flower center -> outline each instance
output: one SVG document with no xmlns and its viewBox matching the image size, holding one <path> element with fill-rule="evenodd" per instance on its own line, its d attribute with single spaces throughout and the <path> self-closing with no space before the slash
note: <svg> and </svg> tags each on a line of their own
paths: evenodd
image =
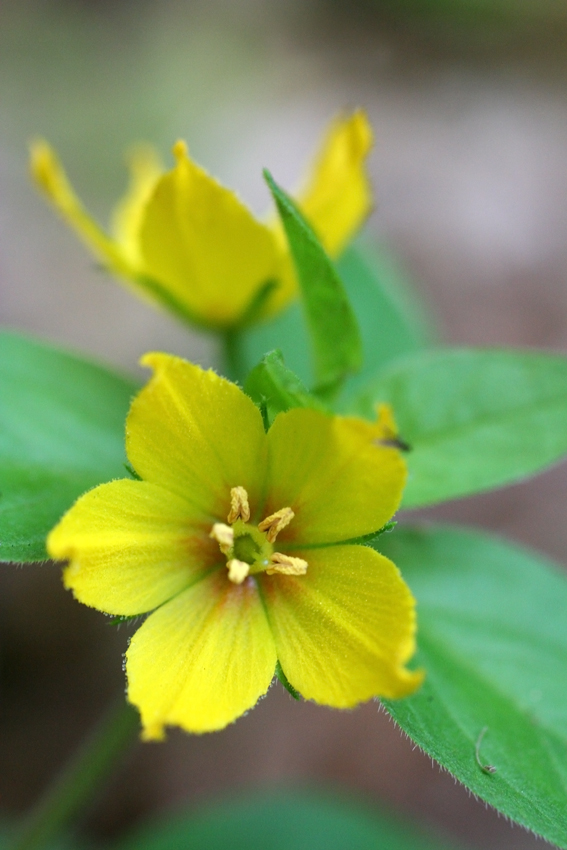
<svg viewBox="0 0 567 850">
<path fill-rule="evenodd" d="M 294 513 L 290 507 L 285 507 L 264 519 L 256 527 L 249 522 L 251 514 L 246 490 L 239 486 L 231 489 L 230 506 L 227 523 L 214 523 L 209 536 L 218 542 L 221 551 L 227 558 L 228 579 L 237 584 L 241 584 L 248 575 L 265 571 L 269 576 L 278 573 L 285 575 L 305 575 L 308 565 L 305 560 L 274 551 L 274 543 L 278 535 L 293 519 Z"/>
<path fill-rule="evenodd" d="M 250 534 L 246 533 L 239 537 L 235 538 L 233 549 L 234 557 L 251 565 L 253 565 L 260 551 L 260 548 Z"/>
</svg>

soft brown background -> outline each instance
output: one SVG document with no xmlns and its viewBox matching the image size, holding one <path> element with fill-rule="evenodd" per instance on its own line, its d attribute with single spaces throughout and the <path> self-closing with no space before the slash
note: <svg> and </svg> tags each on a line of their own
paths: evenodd
<svg viewBox="0 0 567 850">
<path fill-rule="evenodd" d="M 155 142 L 165 157 L 176 136 L 185 136 L 195 157 L 261 211 L 269 201 L 259 173 L 265 164 L 285 186 L 293 187 L 327 119 L 344 106 L 365 105 L 376 130 L 376 148 L 370 164 L 379 203 L 368 229 L 394 249 L 422 297 L 429 301 L 444 338 L 454 344 L 566 347 L 567 103 L 563 4 L 540 3 L 538 20 L 518 16 L 474 19 L 412 14 L 408 4 L 287 2 L 212 0 L 200 2 L 52 2 L 4 0 L 0 21 L 0 309 L 2 322 L 90 352 L 133 371 L 142 352 L 159 347 L 207 363 L 217 356 L 210 339 L 188 335 L 171 320 L 138 303 L 94 268 L 89 256 L 34 193 L 26 177 L 26 139 L 42 133 L 57 146 L 90 207 L 104 217 L 123 186 L 122 151 L 139 138 Z M 85 827 L 93 836 L 116 836 L 138 819 L 165 807 L 195 805 L 222 792 L 280 781 L 330 783 L 357 791 L 474 848 L 535 848 L 535 839 L 488 810 L 405 741 L 375 703 L 345 714 L 294 702 L 277 685 L 256 709 L 224 732 L 197 738 L 173 732 L 166 744 L 140 746 L 92 812 Z M 77 604 L 63 591 L 56 566 L 39 565 L 0 570 L 0 808 L 11 815 L 27 808 L 123 683 L 121 660 L 129 631 L 112 629 L 104 617 Z M 565 469 L 562 465 L 531 482 L 439 509 L 434 516 L 493 529 L 565 562 Z"/>
</svg>

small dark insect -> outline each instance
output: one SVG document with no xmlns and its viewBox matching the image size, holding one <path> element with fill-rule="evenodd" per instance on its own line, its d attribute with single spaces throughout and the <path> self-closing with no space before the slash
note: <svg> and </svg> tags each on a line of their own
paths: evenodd
<svg viewBox="0 0 567 850">
<path fill-rule="evenodd" d="M 408 452 L 412 450 L 412 447 L 405 441 L 398 437 L 394 437 L 386 439 L 378 439 L 374 441 L 378 445 L 386 447 L 396 448 L 404 452 Z"/>
</svg>

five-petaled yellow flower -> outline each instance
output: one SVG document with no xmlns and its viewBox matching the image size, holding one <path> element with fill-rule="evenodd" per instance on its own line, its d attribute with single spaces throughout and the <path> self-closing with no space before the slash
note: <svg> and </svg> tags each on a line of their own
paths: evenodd
<svg viewBox="0 0 567 850">
<path fill-rule="evenodd" d="M 126 423 L 127 456 L 141 480 L 114 480 L 83 495 L 48 536 L 48 550 L 54 558 L 70 561 L 63 578 L 78 600 L 115 616 L 151 613 L 133 636 L 126 657 L 129 700 L 139 709 L 146 739 L 161 739 L 166 725 L 178 725 L 193 733 L 220 729 L 251 708 L 270 686 L 278 659 L 286 677 L 304 698 L 343 709 L 375 696 L 400 698 L 416 690 L 423 676 L 404 667 L 414 650 L 415 613 L 413 597 L 394 564 L 371 548 L 348 542 L 380 529 L 399 505 L 406 474 L 404 462 L 391 440 L 391 420 L 386 413 L 375 423 L 298 408 L 279 414 L 266 434 L 259 409 L 235 384 L 178 358 L 163 354 L 148 354 L 141 361 L 155 370 L 152 379 L 134 400 Z"/>
<path fill-rule="evenodd" d="M 154 152 L 140 149 L 131 162 L 131 188 L 115 210 L 110 236 L 90 217 L 76 196 L 53 150 L 42 140 L 32 146 L 32 171 L 37 184 L 109 271 L 129 282 L 136 290 L 185 319 L 204 327 L 224 330 L 270 316 L 288 303 L 296 295 L 297 285 L 293 265 L 283 230 L 275 217 L 266 222 L 258 221 L 234 193 L 222 186 L 189 158 L 184 142 L 177 142 L 173 149 L 176 162 L 174 169 L 164 173 Z M 337 256 L 359 228 L 371 209 L 371 194 L 364 164 L 372 143 L 372 133 L 364 112 L 358 111 L 331 124 L 309 181 L 296 200 L 331 256 Z"/>
</svg>

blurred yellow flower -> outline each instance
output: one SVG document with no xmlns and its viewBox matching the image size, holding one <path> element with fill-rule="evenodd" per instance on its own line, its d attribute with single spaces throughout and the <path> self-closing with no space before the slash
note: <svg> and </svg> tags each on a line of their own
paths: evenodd
<svg viewBox="0 0 567 850">
<path fill-rule="evenodd" d="M 132 404 L 126 427 L 128 457 L 141 480 L 114 480 L 83 495 L 48 536 L 49 555 L 69 562 L 63 578 L 78 600 L 113 615 L 150 614 L 132 638 L 126 657 L 129 700 L 140 710 L 145 739 L 160 739 L 166 725 L 178 725 L 193 733 L 220 729 L 252 707 L 271 684 L 277 660 L 291 685 L 309 700 L 344 709 L 375 696 L 402 697 L 416 690 L 423 676 L 404 667 L 414 651 L 415 602 L 394 564 L 371 548 L 347 542 L 380 529 L 399 506 L 406 475 L 405 465 L 397 449 L 391 446 L 392 420 L 387 414 L 374 424 L 354 418 L 331 416 L 312 409 L 294 409 L 278 415 L 266 435 L 258 408 L 235 384 L 178 358 L 163 354 L 146 354 L 142 362 L 154 369 L 154 375 Z"/>
<path fill-rule="evenodd" d="M 224 330 L 270 316 L 286 305 L 296 294 L 297 282 L 283 230 L 275 219 L 260 223 L 233 192 L 223 187 L 189 157 L 184 142 L 174 144 L 175 167 L 164 173 L 154 152 L 148 148 L 139 149 L 131 159 L 131 188 L 115 210 L 109 235 L 87 213 L 74 192 L 54 151 L 43 140 L 31 145 L 31 168 L 35 181 L 64 218 L 110 271 L 128 282 L 140 293 L 196 325 Z M 372 144 L 372 132 L 365 114 L 359 111 L 338 119 L 330 126 L 309 180 L 296 200 L 332 257 L 338 255 L 359 228 L 371 209 L 371 194 L 364 163 Z"/>
</svg>

